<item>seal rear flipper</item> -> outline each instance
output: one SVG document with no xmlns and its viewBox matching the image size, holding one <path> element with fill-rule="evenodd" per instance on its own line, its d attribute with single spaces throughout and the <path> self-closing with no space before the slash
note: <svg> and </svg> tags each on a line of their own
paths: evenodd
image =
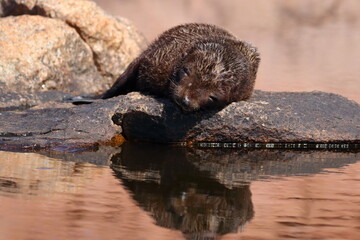
<svg viewBox="0 0 360 240">
<path fill-rule="evenodd" d="M 111 87 L 111 88 L 101 95 L 100 99 L 105 99 L 128 93 L 132 91 L 136 90 L 136 82 L 138 74 L 140 60 L 140 56 L 134 60 L 130 64 L 127 68 L 115 82 Z"/>
</svg>

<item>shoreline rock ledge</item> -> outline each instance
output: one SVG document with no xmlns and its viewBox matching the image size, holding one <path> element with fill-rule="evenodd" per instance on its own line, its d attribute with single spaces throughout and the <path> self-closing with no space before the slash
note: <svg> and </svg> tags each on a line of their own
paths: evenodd
<svg viewBox="0 0 360 240">
<path fill-rule="evenodd" d="M 59 149 L 63 146 L 92 146 L 111 142 L 114 137 L 121 135 L 130 141 L 143 141 L 169 144 L 182 142 L 193 143 L 284 143 L 331 143 L 339 148 L 347 148 L 337 144 L 349 144 L 356 149 L 360 149 L 360 105 L 339 95 L 321 92 L 268 92 L 256 90 L 252 98 L 247 101 L 233 103 L 222 109 L 185 113 L 180 110 L 171 100 L 156 98 L 135 92 L 125 95 L 106 100 L 98 100 L 93 104 L 77 106 L 61 102 L 44 104 L 24 111 L 6 111 L 0 112 L 0 149 L 23 148 L 33 149 L 42 148 L 55 148 Z"/>
<path fill-rule="evenodd" d="M 247 101 L 233 103 L 222 109 L 186 113 L 182 112 L 174 102 L 168 99 L 160 99 L 134 92 L 106 100 L 97 100 L 93 104 L 77 106 L 64 102 L 65 98 L 81 93 L 92 94 L 102 92 L 107 89 L 133 59 L 144 49 L 146 42 L 142 36 L 130 22 L 124 19 L 107 14 L 93 2 L 84 0 L 0 0 L 0 150 L 31 150 L 45 148 L 59 150 L 74 148 L 91 147 L 101 144 L 120 144 L 123 137 L 130 141 L 142 141 L 162 143 L 185 143 L 189 145 L 203 147 L 280 147 L 291 148 L 317 146 L 331 146 L 335 149 L 360 148 L 360 105 L 339 95 L 320 92 L 273 92 L 255 91 L 253 97 Z"/>
<path fill-rule="evenodd" d="M 250 100 L 233 103 L 220 110 L 203 111 L 192 113 L 182 113 L 175 104 L 169 100 L 158 100 L 147 96 L 139 95 L 137 100 L 133 99 L 138 93 L 133 93 L 128 100 L 117 109 L 113 119 L 114 123 L 122 127 L 122 133 L 126 139 L 137 141 L 144 141 L 165 143 L 180 142 L 204 143 L 208 142 L 215 143 L 360 143 L 360 105 L 339 95 L 321 92 L 269 92 L 256 90 Z"/>
</svg>

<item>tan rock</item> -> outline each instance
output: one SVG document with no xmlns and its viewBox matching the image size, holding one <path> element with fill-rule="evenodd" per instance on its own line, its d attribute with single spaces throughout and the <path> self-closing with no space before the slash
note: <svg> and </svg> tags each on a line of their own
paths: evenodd
<svg viewBox="0 0 360 240">
<path fill-rule="evenodd" d="M 34 16 L 24 15 L 24 16 L 0 18 L 0 83 L 2 81 L 3 89 L 20 92 L 30 92 L 57 89 L 55 90 L 90 93 L 101 90 L 101 77 L 94 64 L 92 51 L 75 30 L 63 22 L 59 20 L 47 18 L 40 16 Z"/>
<path fill-rule="evenodd" d="M 93 62 L 102 77 L 102 90 L 108 88 L 112 83 L 124 70 L 129 63 L 142 51 L 145 46 L 146 42 L 142 35 L 126 20 L 118 17 L 114 17 L 106 13 L 93 2 L 85 0 L 0 0 L 0 16 L 4 16 L 28 14 L 39 15 L 60 20 L 77 31 L 77 32 L 83 40 L 90 48 L 93 53 Z"/>
</svg>

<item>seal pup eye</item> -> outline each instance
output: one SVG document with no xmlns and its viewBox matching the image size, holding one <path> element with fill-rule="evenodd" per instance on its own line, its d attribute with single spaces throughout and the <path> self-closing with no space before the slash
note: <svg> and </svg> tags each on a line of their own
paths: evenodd
<svg viewBox="0 0 360 240">
<path fill-rule="evenodd" d="M 210 95 L 209 98 L 210 102 L 213 102 L 214 103 L 218 101 L 218 98 L 216 96 Z"/>
<path fill-rule="evenodd" d="M 185 76 L 189 76 L 190 74 L 190 72 L 188 68 L 186 67 L 182 67 L 184 68 L 179 69 L 176 75 L 176 79 L 175 80 L 177 83 L 181 81 Z"/>
<path fill-rule="evenodd" d="M 183 67 L 183 69 L 182 69 L 184 73 L 188 76 L 190 75 L 190 71 L 187 67 Z"/>
</svg>

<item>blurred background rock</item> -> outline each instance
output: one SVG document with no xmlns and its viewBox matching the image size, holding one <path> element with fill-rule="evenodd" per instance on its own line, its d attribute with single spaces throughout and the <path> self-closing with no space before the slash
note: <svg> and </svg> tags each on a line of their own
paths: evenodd
<svg viewBox="0 0 360 240">
<path fill-rule="evenodd" d="M 239 38 L 253 43 L 259 48 L 262 58 L 256 86 L 256 89 L 282 91 L 306 91 L 319 90 L 341 94 L 360 103 L 360 70 L 358 61 L 360 57 L 360 15 L 360 2 L 356 0 L 327 0 L 323 1 L 303 0 L 274 0 L 270 1 L 266 0 L 249 1 L 243 0 L 225 0 L 221 1 L 213 0 L 152 0 L 95 0 L 101 7 L 112 14 L 128 18 L 151 41 L 163 31 L 175 25 L 187 22 L 204 22 L 219 25 L 234 33 Z"/>
</svg>

